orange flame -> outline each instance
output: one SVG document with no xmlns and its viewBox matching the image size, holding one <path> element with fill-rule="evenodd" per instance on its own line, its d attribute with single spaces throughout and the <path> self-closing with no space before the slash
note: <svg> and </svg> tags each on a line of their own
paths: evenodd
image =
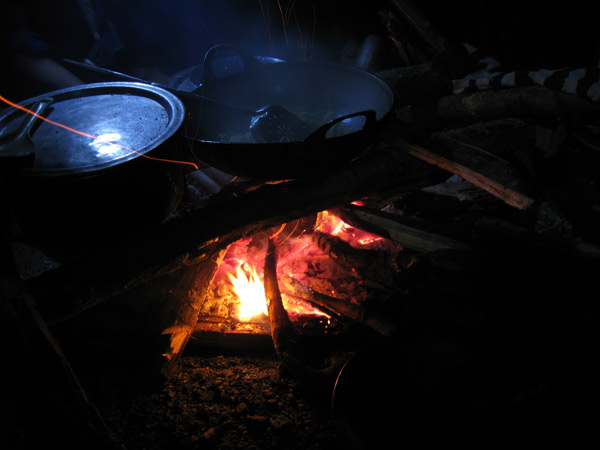
<svg viewBox="0 0 600 450">
<path fill-rule="evenodd" d="M 240 301 L 238 308 L 238 319 L 243 322 L 249 321 L 254 317 L 263 314 L 267 316 L 268 312 L 266 299 L 263 284 L 254 266 L 241 261 L 233 274 L 227 274 Z"/>
<path fill-rule="evenodd" d="M 42 116 L 27 108 L 13 102 L 0 95 L 0 100 L 12 107 L 18 109 L 36 117 L 52 125 L 59 127 L 68 131 L 97 141 L 99 137 L 67 126 L 63 124 L 53 121 Z M 139 152 L 126 146 L 112 142 L 107 142 L 105 143 L 122 148 L 145 158 L 161 162 L 183 164 L 192 166 L 198 171 L 198 166 L 193 162 L 175 160 L 153 157 Z"/>
</svg>

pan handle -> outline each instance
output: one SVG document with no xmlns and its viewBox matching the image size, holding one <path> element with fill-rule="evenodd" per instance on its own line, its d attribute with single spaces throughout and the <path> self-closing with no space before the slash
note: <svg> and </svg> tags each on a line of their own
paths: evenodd
<svg viewBox="0 0 600 450">
<path fill-rule="evenodd" d="M 303 142 L 308 142 L 310 143 L 325 140 L 327 132 L 335 125 L 345 120 L 355 117 L 364 116 L 366 120 L 361 130 L 362 131 L 369 132 L 375 129 L 377 123 L 376 112 L 373 110 L 365 110 L 359 112 L 351 113 L 332 120 L 313 131 Z"/>
<path fill-rule="evenodd" d="M 210 48 L 205 54 L 202 66 L 200 71 L 195 71 L 190 75 L 190 79 L 198 85 L 202 84 L 206 85 L 217 79 L 225 78 L 245 71 L 251 62 L 251 59 L 244 55 L 237 49 L 233 46 L 228 44 L 219 44 Z M 223 59 L 222 63 L 218 65 L 214 63 L 219 59 Z"/>
<path fill-rule="evenodd" d="M 34 146 L 31 140 L 31 133 L 39 118 L 50 105 L 53 101 L 53 98 L 45 98 L 36 102 L 26 114 L 19 126 L 15 131 L 0 138 L 0 159 L 6 162 L 24 161 L 33 158 L 34 154 Z"/>
</svg>

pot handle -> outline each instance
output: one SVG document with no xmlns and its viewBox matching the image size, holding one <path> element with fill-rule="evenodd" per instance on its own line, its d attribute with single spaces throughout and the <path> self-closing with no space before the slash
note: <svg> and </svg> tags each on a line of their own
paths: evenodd
<svg viewBox="0 0 600 450">
<path fill-rule="evenodd" d="M 205 54 L 203 63 L 198 71 L 194 71 L 190 76 L 191 81 L 198 85 L 202 84 L 206 85 L 217 79 L 225 78 L 245 71 L 250 63 L 249 58 L 245 57 L 242 53 L 233 46 L 228 44 L 219 44 L 210 48 Z M 223 64 L 217 65 L 215 63 L 219 58 L 225 61 Z"/>
<path fill-rule="evenodd" d="M 376 112 L 373 110 L 366 110 L 358 112 L 352 113 L 336 118 L 321 126 L 311 133 L 303 142 L 313 142 L 325 140 L 327 132 L 335 125 L 347 119 L 360 116 L 364 116 L 366 120 L 360 131 L 368 132 L 375 129 L 377 123 Z"/>
<path fill-rule="evenodd" d="M 45 98 L 35 102 L 18 127 L 14 132 L 0 138 L 0 158 L 5 162 L 22 162 L 34 156 L 34 145 L 31 139 L 32 130 L 39 118 L 54 100 L 51 98 Z"/>
</svg>

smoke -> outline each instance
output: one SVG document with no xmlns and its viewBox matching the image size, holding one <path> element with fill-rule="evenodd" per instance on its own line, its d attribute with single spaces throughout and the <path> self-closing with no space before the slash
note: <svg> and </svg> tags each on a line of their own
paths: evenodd
<svg viewBox="0 0 600 450">
<path fill-rule="evenodd" d="M 257 56 L 270 56 L 290 60 L 311 59 L 317 23 L 317 11 L 313 0 L 240 0 L 231 2 L 200 0 L 136 0 L 125 2 L 113 0 L 104 0 L 107 18 L 115 25 L 122 44 L 117 63 L 122 66 L 131 65 L 146 67 L 156 66 L 168 74 L 201 63 L 204 55 L 209 48 L 217 44 L 230 44 L 243 52 Z"/>
</svg>

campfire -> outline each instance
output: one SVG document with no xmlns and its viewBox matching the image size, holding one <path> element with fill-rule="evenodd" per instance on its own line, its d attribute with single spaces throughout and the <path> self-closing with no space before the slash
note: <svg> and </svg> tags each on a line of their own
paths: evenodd
<svg viewBox="0 0 600 450">
<path fill-rule="evenodd" d="M 369 279 L 363 278 L 357 255 L 363 253 L 366 261 L 368 252 L 377 251 L 383 252 L 391 258 L 403 249 L 400 244 L 352 226 L 327 210 L 310 217 L 300 219 L 237 241 L 230 244 L 217 270 L 199 311 L 199 319 L 192 336 L 196 343 L 227 340 L 227 336 L 251 333 L 270 334 L 272 325 L 270 321 L 264 282 L 268 241 L 276 239 L 277 262 L 276 277 L 281 294 L 282 304 L 292 323 L 307 333 L 334 333 L 341 328 L 340 320 L 357 319 L 364 304 L 369 298 Z"/>
<path fill-rule="evenodd" d="M 47 395 L 52 386 L 68 386 L 64 400 L 43 410 L 36 424 L 62 412 L 100 441 L 114 437 L 75 373 L 155 388 L 173 380 L 183 356 L 226 349 L 245 354 L 257 348 L 271 352 L 285 374 L 310 390 L 317 386 L 329 394 L 343 369 L 362 362 L 375 371 L 351 385 L 355 400 L 374 417 L 356 416 L 389 438 L 376 422 L 386 410 L 372 398 L 393 399 L 408 439 L 449 439 L 451 444 L 472 438 L 483 448 L 540 436 L 564 423 L 585 429 L 587 397 L 573 392 L 595 386 L 590 365 L 595 324 L 595 280 L 600 256 L 598 166 L 598 70 L 513 70 L 467 42 L 450 43 L 409 1 L 393 0 L 377 14 L 378 30 L 347 41 L 340 51 L 343 62 L 374 73 L 392 89 L 397 100 L 376 139 L 355 158 L 318 173 L 275 179 L 236 176 L 206 164 L 188 165 L 185 197 L 175 212 L 159 226 L 126 235 L 122 240 L 69 252 L 16 240 L 4 256 L 12 272 L 1 280 L 0 293 L 8 299 L 3 325 L 6 341 L 23 337 L 7 354 L 15 369 L 11 385 L 24 386 L 10 400 L 28 413 L 38 401 L 28 386 Z M 255 413 L 245 420 L 262 432 L 269 420 Z M 359 349 L 382 341 L 386 344 L 365 361 Z M 249 405 L 238 402 L 234 418 L 242 417 Z M 197 395 L 212 401 L 216 394 L 205 391 Z M 398 362 L 404 369 L 389 373 Z"/>
</svg>

